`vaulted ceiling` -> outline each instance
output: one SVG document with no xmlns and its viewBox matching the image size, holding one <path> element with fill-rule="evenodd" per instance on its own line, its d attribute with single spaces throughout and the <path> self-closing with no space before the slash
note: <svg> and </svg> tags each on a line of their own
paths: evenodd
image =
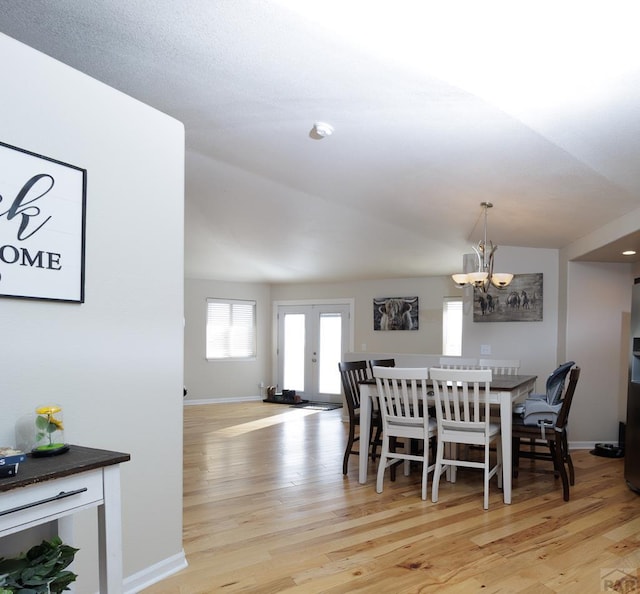
<svg viewBox="0 0 640 594">
<path fill-rule="evenodd" d="M 640 207 L 640 45 L 634 2 L 474 2 L 346 0 L 82 0 L 24 0 L 1 3 L 0 31 L 182 121 L 186 129 L 185 273 L 187 277 L 239 281 L 283 282 L 427 276 L 459 271 L 463 255 L 482 235 L 482 200 L 494 203 L 488 218 L 489 238 L 500 245 L 559 248 Z M 317 139 L 311 130 L 316 121 L 330 123 L 333 135 Z M 611 248 L 615 261 L 622 243 Z"/>
</svg>

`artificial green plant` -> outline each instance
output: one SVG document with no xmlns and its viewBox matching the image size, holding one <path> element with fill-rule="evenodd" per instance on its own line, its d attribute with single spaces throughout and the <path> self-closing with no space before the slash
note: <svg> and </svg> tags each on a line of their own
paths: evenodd
<svg viewBox="0 0 640 594">
<path fill-rule="evenodd" d="M 0 558 L 0 594 L 59 594 L 68 589 L 69 584 L 75 581 L 77 577 L 74 573 L 66 569 L 74 559 L 77 549 L 63 543 L 60 538 L 56 536 L 49 541 L 44 540 L 41 544 L 37 545 L 15 558 Z"/>
</svg>

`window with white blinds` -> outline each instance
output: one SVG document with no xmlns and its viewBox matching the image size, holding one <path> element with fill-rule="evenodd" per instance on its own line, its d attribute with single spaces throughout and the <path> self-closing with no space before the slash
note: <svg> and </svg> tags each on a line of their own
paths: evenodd
<svg viewBox="0 0 640 594">
<path fill-rule="evenodd" d="M 252 359 L 256 357 L 256 301 L 208 298 L 207 303 L 206 348 L 206 360 L 232 359 Z"/>
<path fill-rule="evenodd" d="M 443 303 L 443 341 L 442 354 L 446 356 L 461 356 L 462 352 L 462 333 L 463 311 L 463 302 L 461 298 L 445 297 Z"/>
</svg>

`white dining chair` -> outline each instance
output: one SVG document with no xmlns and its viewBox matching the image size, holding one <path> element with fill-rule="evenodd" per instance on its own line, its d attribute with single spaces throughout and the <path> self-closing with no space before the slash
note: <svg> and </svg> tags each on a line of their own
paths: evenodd
<svg viewBox="0 0 640 594">
<path fill-rule="evenodd" d="M 431 368 L 429 373 L 433 386 L 435 398 L 437 426 L 437 443 L 436 458 L 432 488 L 432 499 L 434 503 L 438 501 L 439 479 L 443 471 L 450 469 L 450 480 L 455 483 L 457 467 L 481 468 L 484 472 L 484 509 L 488 509 L 489 499 L 489 481 L 494 475 L 498 474 L 498 486 L 502 487 L 502 466 L 500 424 L 491 422 L 489 397 L 492 374 L 491 369 L 477 370 L 467 370 Z M 457 459 L 456 454 L 458 444 L 483 446 L 483 462 L 466 459 Z M 495 442 L 497 463 L 492 468 L 490 457 L 490 445 Z"/>
<path fill-rule="evenodd" d="M 492 369 L 493 376 L 500 375 L 517 375 L 520 367 L 520 359 L 495 359 L 481 358 L 479 361 L 479 368 L 484 369 Z M 494 416 L 492 420 L 499 420 L 499 417 Z"/>
<path fill-rule="evenodd" d="M 430 464 L 429 447 L 430 439 L 436 435 L 436 420 L 429 417 L 427 398 L 427 382 L 429 375 L 429 368 L 406 368 L 373 366 L 373 375 L 376 381 L 382 425 L 382 446 L 377 475 L 376 490 L 380 494 L 383 490 L 384 475 L 387 468 L 404 461 L 404 474 L 409 475 L 410 461 L 422 462 L 422 483 L 421 496 L 423 500 L 427 500 L 427 477 L 436 465 Z M 391 439 L 400 437 L 404 439 L 404 450 L 400 452 L 390 448 Z M 422 440 L 424 444 L 422 454 L 410 448 L 410 440 Z"/>
<path fill-rule="evenodd" d="M 491 369 L 494 375 L 517 375 L 520 367 L 520 359 L 485 359 L 481 358 L 478 365 L 482 369 Z"/>
<path fill-rule="evenodd" d="M 474 358 L 450 357 L 440 357 L 439 362 L 439 367 L 446 369 L 477 369 L 479 364 L 478 359 Z"/>
</svg>

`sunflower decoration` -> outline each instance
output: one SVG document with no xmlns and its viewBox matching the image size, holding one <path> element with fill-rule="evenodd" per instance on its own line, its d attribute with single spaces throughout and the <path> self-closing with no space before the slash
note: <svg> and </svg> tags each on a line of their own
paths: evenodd
<svg viewBox="0 0 640 594">
<path fill-rule="evenodd" d="M 62 420 L 62 408 L 57 405 L 47 405 L 36 408 L 36 417 L 35 421 L 36 429 L 36 446 L 33 453 L 60 453 L 69 448 L 64 442 L 64 428 Z"/>
</svg>

